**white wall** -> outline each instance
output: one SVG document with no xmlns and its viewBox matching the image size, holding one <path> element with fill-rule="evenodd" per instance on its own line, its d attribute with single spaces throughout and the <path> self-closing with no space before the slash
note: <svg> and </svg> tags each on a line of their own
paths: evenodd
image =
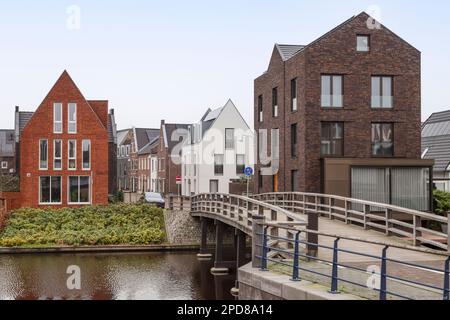
<svg viewBox="0 0 450 320">
<path fill-rule="evenodd" d="M 183 147 L 182 168 L 182 194 L 186 196 L 191 192 L 195 194 L 202 193 L 210 193 L 210 180 L 218 180 L 219 186 L 219 193 L 229 193 L 229 183 L 231 179 L 237 179 L 243 175 L 236 174 L 236 155 L 240 154 L 244 155 L 245 161 L 245 166 L 253 166 L 254 162 L 254 137 L 253 132 L 244 121 L 238 111 L 230 101 L 224 108 L 212 127 L 207 132 L 203 138 L 199 143 L 192 145 L 186 145 Z M 215 175 L 214 170 L 214 154 L 224 154 L 224 171 L 223 175 Z M 235 129 L 234 148 L 225 150 L 225 129 Z"/>
</svg>

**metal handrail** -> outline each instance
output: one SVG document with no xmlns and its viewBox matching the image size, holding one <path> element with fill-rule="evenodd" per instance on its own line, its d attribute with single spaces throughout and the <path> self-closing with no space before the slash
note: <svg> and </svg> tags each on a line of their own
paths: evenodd
<svg viewBox="0 0 450 320">
<path fill-rule="evenodd" d="M 261 260 L 260 270 L 268 270 L 268 262 L 272 262 L 280 265 L 292 267 L 292 281 L 301 281 L 301 277 L 299 271 L 302 271 L 323 276 L 331 280 L 330 289 L 330 293 L 337 294 L 339 281 L 370 289 L 379 292 L 379 300 L 386 300 L 388 295 L 403 299 L 413 299 L 405 294 L 391 291 L 389 289 L 387 280 L 392 280 L 401 282 L 410 286 L 417 286 L 442 292 L 443 300 L 450 300 L 450 256 L 446 259 L 443 270 L 438 269 L 409 262 L 404 262 L 387 257 L 387 253 L 390 248 L 396 248 L 417 251 L 417 248 L 401 247 L 394 245 L 375 243 L 365 240 L 353 238 L 335 236 L 318 232 L 320 235 L 335 238 L 333 247 L 308 242 L 300 239 L 299 234 L 310 232 L 316 233 L 318 231 L 310 230 L 297 230 L 286 226 L 285 229 L 297 232 L 294 240 L 277 236 L 270 235 L 268 231 L 274 224 L 268 223 L 263 223 L 263 232 L 254 234 L 262 237 L 262 243 L 255 245 L 262 248 L 262 255 L 253 257 Z M 381 264 L 381 270 L 378 274 L 380 278 L 380 288 L 369 288 L 365 285 L 346 279 L 339 277 L 339 268 L 349 268 L 361 271 L 361 269 L 352 267 L 339 262 L 339 253 L 348 253 L 359 256 L 367 256 L 367 254 L 355 251 L 339 248 L 339 240 L 347 240 L 359 242 L 375 244 L 383 246 L 382 252 L 381 256 L 370 256 L 379 260 Z M 419 268 L 423 271 L 436 273 L 437 270 L 444 275 L 443 283 L 443 287 L 438 287 L 434 285 L 416 280 L 411 280 L 396 276 L 390 275 L 387 268 L 387 262 L 392 262 L 409 267 Z M 311 255 L 300 253 L 299 244 L 315 246 L 318 250 L 320 248 L 333 251 L 333 261 L 331 262 Z M 332 270 L 331 275 L 306 268 L 300 265 L 300 257 L 331 264 Z M 271 250 L 288 254 L 294 258 L 292 265 L 286 262 L 277 260 L 273 258 L 269 258 L 268 255 Z M 272 248 L 269 244 L 270 239 L 275 239 L 279 242 L 294 244 L 294 252 L 277 248 Z M 277 228 L 285 228 L 278 225 Z"/>
<path fill-rule="evenodd" d="M 388 235 L 397 235 L 401 237 L 411 237 L 416 247 L 425 243 L 445 250 L 450 251 L 450 234 L 423 227 L 422 226 L 422 221 L 432 221 L 442 224 L 450 224 L 450 213 L 447 218 L 435 214 L 409 209 L 387 204 L 377 203 L 369 201 L 348 198 L 340 196 L 311 193 L 291 192 L 279 192 L 277 193 L 267 193 L 251 196 L 255 199 L 303 213 L 312 212 L 326 216 L 331 219 L 343 219 L 347 223 L 355 222 L 361 224 L 366 229 L 373 229 L 379 231 L 383 231 Z M 443 239 L 447 240 L 447 245 L 434 239 L 422 237 L 424 233 L 439 237 Z M 401 221 L 392 217 L 393 213 L 397 213 L 404 214 L 407 220 L 412 222 Z M 362 206 L 362 209 L 355 208 L 355 205 Z M 371 210 L 371 208 L 377 208 L 377 210 Z M 341 202 L 341 205 L 335 202 Z"/>
</svg>

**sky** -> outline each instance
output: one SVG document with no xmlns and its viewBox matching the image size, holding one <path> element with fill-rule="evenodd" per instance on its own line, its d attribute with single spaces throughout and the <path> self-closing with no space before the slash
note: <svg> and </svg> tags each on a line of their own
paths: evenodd
<svg viewBox="0 0 450 320">
<path fill-rule="evenodd" d="M 116 112 L 116 121 L 120 129 L 134 126 L 159 128 L 160 121 L 183 123 L 197 122 L 207 109 L 221 107 L 231 98 L 249 124 L 253 125 L 253 81 L 266 70 L 275 43 L 294 44 L 307 44 L 354 15 L 366 11 L 376 17 L 385 25 L 422 52 L 422 119 L 426 119 L 431 113 L 450 109 L 450 90 L 448 86 L 450 71 L 450 18 L 450 2 L 446 0 L 423 1 L 303 0 L 177 1 L 173 0 L 157 1 L 72 0 L 10 1 L 1 0 L 0 5 L 0 128 L 14 128 L 14 106 L 18 105 L 22 110 L 35 111 L 62 72 L 66 69 L 87 99 L 97 100 L 105 99 Z"/>
</svg>

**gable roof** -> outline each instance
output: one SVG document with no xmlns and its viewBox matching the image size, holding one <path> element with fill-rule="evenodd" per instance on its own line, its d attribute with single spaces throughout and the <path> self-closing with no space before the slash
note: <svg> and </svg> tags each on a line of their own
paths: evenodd
<svg viewBox="0 0 450 320">
<path fill-rule="evenodd" d="M 179 129 L 187 131 L 189 129 L 189 125 L 187 124 L 175 124 L 165 123 L 162 126 L 164 143 L 164 147 L 168 148 L 169 154 L 173 149 L 181 140 L 181 137 L 179 141 L 172 141 L 172 133 Z"/>
<path fill-rule="evenodd" d="M 121 130 L 117 131 L 117 143 L 118 145 L 122 145 L 124 141 L 124 140 L 128 135 L 128 133 L 133 129 L 123 129 L 125 130 Z"/>
<path fill-rule="evenodd" d="M 134 137 L 136 146 L 136 148 L 138 152 L 143 148 L 156 137 L 159 137 L 159 129 L 141 128 L 133 128 Z"/>
<path fill-rule="evenodd" d="M 363 17 L 368 19 L 372 17 L 364 11 L 359 14 L 354 16 L 335 27 L 307 45 L 298 45 L 280 44 L 276 44 L 275 46 L 279 53 L 284 63 L 289 60 L 301 52 L 303 52 L 307 49 L 321 40 L 327 37 L 347 24 L 358 18 Z M 394 35 L 406 44 L 411 47 L 417 50 L 416 48 L 399 36 L 383 25 L 381 27 Z"/>
<path fill-rule="evenodd" d="M 424 154 L 423 159 L 434 159 L 435 163 L 434 170 L 439 172 L 446 171 L 450 164 L 450 110 L 448 111 L 440 112 L 432 114 L 428 120 L 422 125 L 422 151 Z"/>
</svg>

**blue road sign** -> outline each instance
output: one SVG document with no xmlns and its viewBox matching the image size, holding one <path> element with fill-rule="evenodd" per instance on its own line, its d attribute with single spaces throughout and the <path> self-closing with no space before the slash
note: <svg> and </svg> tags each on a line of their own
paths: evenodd
<svg viewBox="0 0 450 320">
<path fill-rule="evenodd" d="M 245 168 L 244 172 L 247 177 L 248 177 L 252 176 L 254 172 L 253 169 L 254 168 L 248 167 L 246 168 Z"/>
</svg>

